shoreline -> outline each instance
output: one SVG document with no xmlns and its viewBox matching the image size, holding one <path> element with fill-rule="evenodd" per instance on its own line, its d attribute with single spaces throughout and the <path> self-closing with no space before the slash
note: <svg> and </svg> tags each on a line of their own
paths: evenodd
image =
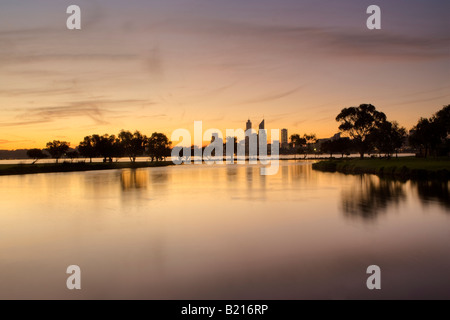
<svg viewBox="0 0 450 320">
<path fill-rule="evenodd" d="M 312 169 L 324 172 L 334 172 L 357 175 L 364 174 L 374 174 L 380 177 L 386 177 L 404 180 L 450 180 L 450 158 L 446 157 L 442 158 L 425 158 L 406 157 L 402 158 L 378 159 L 364 158 L 366 159 L 341 159 L 323 160 L 313 164 Z"/>
<path fill-rule="evenodd" d="M 133 169 L 155 167 L 161 167 L 174 165 L 172 161 L 160 161 L 156 162 L 119 162 L 105 163 L 101 162 L 85 163 L 81 162 L 71 163 L 64 162 L 60 163 L 12 164 L 0 164 L 0 176 L 17 175 L 48 173 L 80 172 L 87 171 L 103 170 L 126 169 Z"/>
</svg>

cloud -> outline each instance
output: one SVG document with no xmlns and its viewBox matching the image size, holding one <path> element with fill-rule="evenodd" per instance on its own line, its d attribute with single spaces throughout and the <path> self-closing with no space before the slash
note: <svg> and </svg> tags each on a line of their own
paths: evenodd
<svg viewBox="0 0 450 320">
<path fill-rule="evenodd" d="M 398 106 L 401 105 L 409 105 L 422 102 L 427 102 L 446 98 L 450 96 L 450 94 L 444 94 L 446 95 L 434 96 L 425 98 L 409 100 L 398 103 L 396 103 L 394 104 Z"/>
<path fill-rule="evenodd" d="M 134 54 L 120 54 L 102 53 L 80 54 L 63 53 L 59 54 L 23 54 L 20 53 L 16 54 L 3 54 L 1 57 L 1 64 L 21 63 L 19 64 L 28 63 L 44 62 L 67 61 L 103 61 L 107 60 L 110 61 L 114 61 L 129 60 L 138 58 L 138 55 Z"/>
<path fill-rule="evenodd" d="M 123 104 L 136 105 L 154 104 L 146 100 L 137 100 L 129 99 L 127 100 L 90 100 L 73 102 L 63 106 L 40 107 L 29 109 L 30 108 L 24 109 L 17 108 L 14 110 L 20 114 L 15 118 L 20 120 L 5 122 L 0 122 L 0 127 L 5 127 L 29 125 L 42 124 L 64 120 L 79 117 L 86 117 L 92 120 L 97 125 L 102 125 L 109 124 L 108 118 L 109 119 L 115 116 L 119 117 L 120 115 L 122 118 L 127 111 L 122 109 Z M 114 107 L 105 108 L 104 105 L 119 105 L 120 108 Z"/>
<path fill-rule="evenodd" d="M 151 26 L 149 30 L 153 32 L 179 33 L 194 37 L 207 36 L 219 40 L 224 47 L 237 48 L 241 50 L 252 49 L 257 52 L 289 51 L 302 57 L 306 52 L 331 56 L 335 59 L 346 57 L 376 58 L 375 57 L 398 59 L 435 59 L 448 58 L 448 52 L 450 45 L 450 38 L 446 33 L 420 36 L 416 36 L 393 33 L 388 31 L 370 32 L 363 28 L 356 29 L 294 26 L 282 25 L 267 25 L 228 20 L 208 19 L 202 19 L 190 20 L 186 18 L 175 20 L 167 20 Z"/>
<path fill-rule="evenodd" d="M 279 92 L 259 97 L 258 98 L 252 99 L 242 102 L 242 104 L 251 104 L 264 102 L 278 100 L 290 95 L 291 95 L 299 91 L 301 87 L 298 87 L 287 91 Z"/>
<path fill-rule="evenodd" d="M 7 144 L 16 143 L 29 142 L 33 142 L 33 140 L 10 140 L 0 139 L 0 144 Z"/>
<path fill-rule="evenodd" d="M 29 96 L 27 95 L 36 96 L 61 95 L 77 93 L 76 92 L 73 88 L 65 88 L 57 89 L 53 88 L 49 88 L 47 89 L 18 89 L 4 90 L 0 90 L 0 95 L 5 96 Z"/>
</svg>

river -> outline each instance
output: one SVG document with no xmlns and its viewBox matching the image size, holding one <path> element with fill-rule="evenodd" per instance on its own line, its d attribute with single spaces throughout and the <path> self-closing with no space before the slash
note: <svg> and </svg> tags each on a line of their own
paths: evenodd
<svg viewBox="0 0 450 320">
<path fill-rule="evenodd" d="M 259 165 L 189 165 L 140 169 L 5 176 L 0 177 L 1 210 L 0 219 L 0 299 L 312 299 L 393 299 L 450 298 L 450 208 L 449 183 L 435 182 L 405 182 L 384 180 L 372 175 L 357 176 L 313 171 L 310 161 L 281 161 L 278 173 L 272 176 L 261 176 Z M 66 285 L 66 267 L 77 264 L 81 270 L 81 290 L 67 290 Z M 368 290 L 366 268 L 375 264 L 381 269 L 381 290 Z"/>
</svg>

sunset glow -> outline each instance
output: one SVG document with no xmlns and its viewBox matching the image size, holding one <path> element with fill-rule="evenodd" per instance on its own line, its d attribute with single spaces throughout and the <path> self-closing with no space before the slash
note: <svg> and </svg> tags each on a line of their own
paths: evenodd
<svg viewBox="0 0 450 320">
<path fill-rule="evenodd" d="M 256 126 L 264 117 L 267 129 L 288 128 L 289 134 L 314 132 L 319 137 L 328 137 L 339 131 L 335 118 L 342 108 L 369 102 L 409 130 L 421 116 L 428 117 L 450 101 L 448 1 L 376 1 L 383 8 L 382 30 L 368 30 L 365 26 L 367 1 L 244 1 L 133 1 L 118 1 L 76 1 L 82 12 L 82 30 L 67 30 L 66 25 L 68 1 L 44 1 L 34 2 L 4 1 L 0 13 L 0 108 L 0 149 L 43 148 L 46 142 L 55 139 L 69 141 L 74 148 L 87 134 L 116 134 L 121 130 L 138 130 L 148 135 L 156 131 L 170 135 L 177 127 L 192 130 L 194 120 L 202 120 L 205 128 L 243 128 L 249 117 Z"/>
</svg>

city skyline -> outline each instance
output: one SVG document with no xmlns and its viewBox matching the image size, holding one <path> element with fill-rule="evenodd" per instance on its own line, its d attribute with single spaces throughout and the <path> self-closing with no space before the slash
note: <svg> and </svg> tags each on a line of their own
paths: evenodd
<svg viewBox="0 0 450 320">
<path fill-rule="evenodd" d="M 0 149 L 40 148 L 50 139 L 65 140 L 76 146 L 87 134 L 116 133 L 123 129 L 148 133 L 161 132 L 169 136 L 177 127 L 191 130 L 194 121 L 201 120 L 207 128 L 240 128 L 245 117 L 270 119 L 270 128 L 289 128 L 290 132 L 316 133 L 318 137 L 329 137 L 337 132 L 336 116 L 342 108 L 369 103 L 386 113 L 388 118 L 409 129 L 422 117 L 428 117 L 448 103 L 450 83 L 449 76 L 448 4 L 440 1 L 377 1 L 382 11 L 382 30 L 367 30 L 366 25 L 368 1 L 342 1 L 333 4 L 323 1 L 240 2 L 178 1 L 151 2 L 134 0 L 126 5 L 118 1 L 100 2 L 78 1 L 82 15 L 82 30 L 66 30 L 67 4 L 52 0 L 29 4 L 24 11 L 20 2 L 10 1 L 3 4 L 0 16 L 0 41 L 6 44 L 0 48 L 1 90 Z"/>
</svg>

